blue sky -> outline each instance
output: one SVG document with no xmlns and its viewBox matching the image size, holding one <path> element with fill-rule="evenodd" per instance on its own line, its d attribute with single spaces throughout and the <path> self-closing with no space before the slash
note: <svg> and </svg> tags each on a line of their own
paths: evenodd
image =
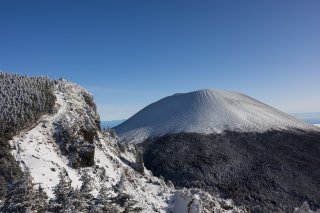
<svg viewBox="0 0 320 213">
<path fill-rule="evenodd" d="M 196 0 L 148 0 L 144 1 L 134 0 L 97 1 L 27 0 L 0 0 L 0 70 L 31 75 L 47 75 L 52 78 L 63 77 L 82 85 L 94 94 L 102 120 L 125 119 L 148 104 L 173 93 L 191 91 L 204 88 L 216 88 L 242 92 L 286 112 L 309 112 L 320 111 L 320 0 L 270 0 L 266 1 L 250 0 L 212 0 L 208 1 Z"/>
</svg>

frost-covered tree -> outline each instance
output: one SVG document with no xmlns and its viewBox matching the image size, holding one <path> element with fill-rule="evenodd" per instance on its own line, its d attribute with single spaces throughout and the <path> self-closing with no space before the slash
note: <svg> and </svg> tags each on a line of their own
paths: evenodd
<svg viewBox="0 0 320 213">
<path fill-rule="evenodd" d="M 13 213 L 26 213 L 30 212 L 41 213 L 46 211 L 47 207 L 47 196 L 40 186 L 38 189 L 34 189 L 34 184 L 32 183 L 32 179 L 28 171 L 23 178 L 13 183 L 9 188 L 5 201 L 4 205 L 0 211 L 0 212 Z"/>
<path fill-rule="evenodd" d="M 306 201 L 299 207 L 297 207 L 295 208 L 293 213 L 320 213 L 320 209 L 318 209 L 315 211 L 313 211 L 311 210 L 309 205 L 307 201 Z"/>
<path fill-rule="evenodd" d="M 112 197 L 112 202 L 120 206 L 122 210 L 121 209 L 121 213 L 137 213 L 142 211 L 142 208 L 136 206 L 137 202 L 131 195 L 126 192 L 126 182 L 127 182 L 126 178 L 124 174 L 122 174 L 119 182 L 115 187 L 115 192 L 117 192 L 117 196 L 113 198 Z"/>
<path fill-rule="evenodd" d="M 45 77 L 30 77 L 0 72 L 0 120 L 2 125 L 0 125 L 0 136 L 3 138 L 9 138 L 15 134 L 18 131 L 29 126 L 34 122 L 39 119 L 42 114 L 52 112 L 55 101 L 55 97 L 53 94 L 53 88 L 54 82 Z"/>
<path fill-rule="evenodd" d="M 8 142 L 9 139 L 23 129 L 29 128 L 44 114 L 52 112 L 55 102 L 55 97 L 53 93 L 54 81 L 50 81 L 47 77 L 30 77 L 19 75 L 0 72 L 0 157 L 0 199 L 3 199 L 7 192 L 9 186 L 22 178 L 23 173 L 11 154 Z"/>
<path fill-rule="evenodd" d="M 36 212 L 46 212 L 46 211 L 48 207 L 48 201 L 47 203 L 48 197 L 43 188 L 39 183 L 37 190 L 36 188 L 34 191 L 34 197 L 33 201 L 34 205 L 33 206 L 33 210 Z"/>
<path fill-rule="evenodd" d="M 93 188 L 93 180 L 92 178 L 87 171 L 84 171 L 84 172 L 81 177 L 80 180 L 81 182 L 82 180 L 82 184 L 80 188 L 80 192 L 82 193 L 86 193 L 88 194 L 92 192 Z"/>
<path fill-rule="evenodd" d="M 73 196 L 73 201 L 76 201 L 75 206 L 77 211 L 80 212 L 88 212 L 93 208 L 94 204 L 94 198 L 92 194 L 91 195 L 93 188 L 93 180 L 91 176 L 89 175 L 87 171 L 86 172 L 85 170 L 80 179 L 81 182 L 82 180 L 82 184 L 79 190 L 76 190 Z"/>
<path fill-rule="evenodd" d="M 118 206 L 111 202 L 112 200 L 112 198 L 111 189 L 106 186 L 103 183 L 99 191 L 97 198 L 96 198 L 94 207 L 91 209 L 90 213 L 120 213 L 120 210 Z"/>
<path fill-rule="evenodd" d="M 95 203 L 95 199 L 93 195 L 91 194 L 93 189 L 93 180 L 87 172 L 85 171 L 82 175 L 80 179 L 82 182 L 81 188 L 77 189 L 73 189 L 70 184 L 65 184 L 69 181 L 63 181 L 66 179 L 62 172 L 62 174 L 60 182 L 56 188 L 58 192 L 57 195 L 61 195 L 62 196 L 56 197 L 55 201 L 52 206 L 51 211 L 56 212 L 90 212 L 90 210 L 94 208 Z M 68 190 L 63 190 L 66 189 Z M 64 203 L 63 205 L 61 204 Z M 65 208 L 60 208 L 63 207 Z"/>
<path fill-rule="evenodd" d="M 69 207 L 70 201 L 69 199 L 72 194 L 74 191 L 71 185 L 71 181 L 66 170 L 64 169 L 63 168 L 60 172 L 59 177 L 60 178 L 59 182 L 56 187 L 55 185 L 54 192 L 55 199 L 50 200 L 50 210 L 54 212 L 66 212 L 66 209 L 71 207 L 70 206 Z"/>
</svg>

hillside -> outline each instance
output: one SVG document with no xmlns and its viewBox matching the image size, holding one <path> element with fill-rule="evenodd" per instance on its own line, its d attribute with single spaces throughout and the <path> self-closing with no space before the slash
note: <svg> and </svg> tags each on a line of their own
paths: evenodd
<svg viewBox="0 0 320 213">
<path fill-rule="evenodd" d="M 145 138 L 164 135 L 170 133 L 189 132 L 209 134 L 212 133 L 220 133 L 226 130 L 242 132 L 264 132 L 270 130 L 290 130 L 297 129 L 309 131 L 317 131 L 319 129 L 311 125 L 245 95 L 238 93 L 219 90 L 212 90 L 206 89 L 193 92 L 176 94 L 162 99 L 146 107 L 121 124 L 115 127 L 115 129 L 123 141 L 132 142 L 142 142 Z"/>
<path fill-rule="evenodd" d="M 320 149 L 320 133 L 319 128 L 269 106 L 245 95 L 237 93 L 217 90 L 200 90 L 194 92 L 169 96 L 149 105 L 115 128 L 123 144 L 137 144 L 144 149 L 144 164 L 157 176 L 162 176 L 176 185 L 182 187 L 199 187 L 211 193 L 221 193 L 226 198 L 231 198 L 237 205 L 244 206 L 251 212 L 293 212 L 295 207 L 307 201 L 312 208 L 320 208 L 320 184 L 319 180 L 320 162 L 318 156 Z"/>
<path fill-rule="evenodd" d="M 320 161 L 319 157 L 320 147 L 320 133 L 306 133 L 275 130 L 261 133 L 249 132 L 245 133 L 228 131 L 218 134 L 178 133 L 165 135 L 157 138 L 149 139 L 144 142 L 144 152 L 145 166 L 157 176 L 162 176 L 167 180 L 171 180 L 176 186 L 185 187 L 198 187 L 210 192 L 219 192 L 226 198 L 231 198 L 238 205 L 247 207 L 250 212 L 292 212 L 296 206 L 300 206 L 303 202 L 307 201 L 313 209 L 320 209 Z"/>
<path fill-rule="evenodd" d="M 55 97 L 53 94 L 53 82 L 45 77 L 39 77 L 27 78 L 29 77 L 0 72 L 0 199 L 2 199 L 6 193 L 10 184 L 23 176 L 23 174 L 18 165 L 10 153 L 10 148 L 8 145 L 8 141 L 13 136 L 23 129 L 32 127 L 33 124 L 44 114 L 52 113 L 53 108 L 55 101 Z"/>
<path fill-rule="evenodd" d="M 171 182 L 155 176 L 148 170 L 144 168 L 139 149 L 135 146 L 119 144 L 118 136 L 111 130 L 101 130 L 99 126 L 99 117 L 91 94 L 81 87 L 66 80 L 48 81 L 52 87 L 50 91 L 55 100 L 48 112 L 41 112 L 38 117 L 22 128 L 10 133 L 14 137 L 8 141 L 3 141 L 2 148 L 6 147 L 6 154 L 12 160 L 6 162 L 6 168 L 12 168 L 14 164 L 19 174 L 13 179 L 8 178 L 8 182 L 0 182 L 9 189 L 0 191 L 4 196 L 0 198 L 0 212 L 79 212 L 170 212 L 177 213 L 189 211 L 195 213 L 216 211 L 227 212 L 231 210 L 235 212 L 247 212 L 244 208 L 235 206 L 232 200 L 220 198 L 218 194 L 212 195 L 200 189 L 176 189 Z M 20 102 L 15 102 L 15 96 L 8 96 L 13 104 L 19 106 Z M 17 88 L 18 82 L 16 86 L 12 86 L 10 90 L 14 92 Z M 3 175 L 6 170 L 1 167 L 0 174 Z M 10 113 L 6 116 L 16 116 Z M 12 78 L 16 77 L 8 74 Z"/>
</svg>

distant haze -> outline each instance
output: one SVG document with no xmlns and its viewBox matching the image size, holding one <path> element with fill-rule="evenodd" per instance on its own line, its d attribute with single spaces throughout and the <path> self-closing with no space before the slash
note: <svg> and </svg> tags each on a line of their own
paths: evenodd
<svg viewBox="0 0 320 213">
<path fill-rule="evenodd" d="M 312 112 L 308 113 L 290 113 L 294 116 L 298 118 L 306 121 L 313 124 L 320 124 L 320 112 Z"/>
<path fill-rule="evenodd" d="M 120 124 L 126 120 L 127 119 L 123 119 L 121 120 L 117 120 L 105 121 L 101 121 L 101 127 L 104 128 L 112 128 Z"/>
<path fill-rule="evenodd" d="M 320 112 L 311 112 L 309 113 L 291 113 L 291 115 L 292 115 L 299 119 L 304 120 L 312 124 L 320 124 Z M 112 128 L 124 122 L 127 119 L 121 119 L 119 120 L 101 121 L 101 127 L 104 128 Z"/>
</svg>

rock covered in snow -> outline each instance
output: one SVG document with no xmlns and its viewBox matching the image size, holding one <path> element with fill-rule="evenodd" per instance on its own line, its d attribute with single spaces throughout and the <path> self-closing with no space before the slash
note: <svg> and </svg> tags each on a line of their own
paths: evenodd
<svg viewBox="0 0 320 213">
<path fill-rule="evenodd" d="M 208 193 L 203 191 L 199 189 L 185 189 L 185 188 L 175 192 L 172 201 L 172 206 L 168 209 L 173 213 L 187 212 L 190 213 L 209 213 L 213 212 L 230 213 L 247 213 L 248 211 L 244 208 L 235 206 L 230 198 L 226 200 L 218 197 L 214 197 Z"/>
<path fill-rule="evenodd" d="M 294 210 L 294 213 L 320 213 L 320 209 L 319 209 L 315 211 L 313 211 L 311 210 L 309 205 L 307 201 L 305 201 L 300 207 L 296 207 Z"/>
<path fill-rule="evenodd" d="M 77 85 L 66 81 L 58 81 L 56 87 L 56 92 L 58 105 L 61 105 L 60 112 L 59 114 L 53 123 L 54 127 L 54 139 L 59 146 L 62 153 L 68 157 L 69 163 L 72 167 L 79 167 L 94 166 L 94 140 L 100 127 L 100 120 L 92 95 L 84 89 Z"/>
</svg>

